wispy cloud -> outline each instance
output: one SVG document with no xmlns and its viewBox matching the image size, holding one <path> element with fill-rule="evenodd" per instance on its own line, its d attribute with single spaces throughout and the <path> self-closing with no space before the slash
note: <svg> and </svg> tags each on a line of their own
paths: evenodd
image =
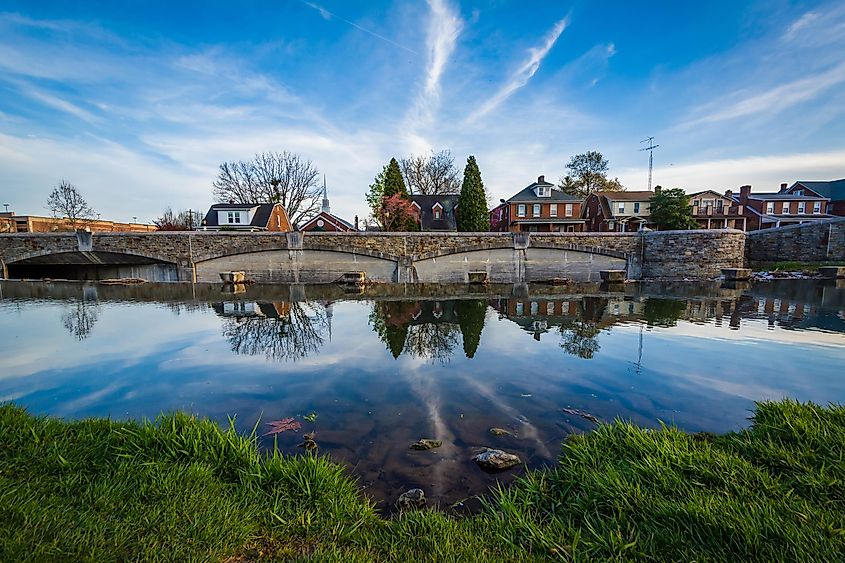
<svg viewBox="0 0 845 563">
<path fill-rule="evenodd" d="M 90 123 L 101 121 L 94 114 L 62 98 L 28 87 L 21 90 L 23 94 L 47 106 L 69 114 Z"/>
<path fill-rule="evenodd" d="M 468 122 L 474 121 L 492 111 L 519 89 L 526 85 L 531 78 L 535 75 L 541 64 L 567 26 L 568 26 L 568 15 L 556 23 L 545 37 L 541 46 L 529 49 L 529 57 L 517 70 L 497 93 L 482 104 L 480 108 L 468 118 Z"/>
<path fill-rule="evenodd" d="M 430 15 L 426 39 L 426 48 L 428 54 L 424 86 L 417 97 L 411 111 L 412 130 L 430 122 L 439 103 L 441 88 L 440 82 L 447 63 L 456 46 L 458 37 L 463 29 L 463 22 L 458 14 L 443 0 L 428 0 Z"/>
<path fill-rule="evenodd" d="M 374 37 L 414 54 L 418 54 L 417 52 L 410 48 L 371 30 L 363 27 L 332 12 L 317 4 L 303 0 L 303 4 L 315 10 L 326 20 L 336 19 Z"/>
<path fill-rule="evenodd" d="M 747 96 L 735 101 L 724 99 L 709 103 L 692 113 L 699 115 L 682 123 L 677 127 L 684 129 L 699 125 L 728 120 L 762 113 L 775 114 L 803 102 L 813 99 L 833 87 L 845 82 L 845 63 L 841 63 L 829 69 L 773 88 L 765 92 Z"/>
<path fill-rule="evenodd" d="M 801 32 L 807 29 L 812 24 L 819 19 L 819 14 L 816 12 L 807 12 L 789 26 L 783 36 L 785 40 L 789 41 L 793 39 Z"/>
</svg>

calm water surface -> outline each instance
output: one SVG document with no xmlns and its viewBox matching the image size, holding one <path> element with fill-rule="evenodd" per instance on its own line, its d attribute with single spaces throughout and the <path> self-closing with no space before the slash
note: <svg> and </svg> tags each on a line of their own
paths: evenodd
<svg viewBox="0 0 845 563">
<path fill-rule="evenodd" d="M 562 409 L 581 409 L 605 421 L 621 417 L 652 428 L 665 421 L 691 431 L 725 432 L 746 426 L 755 401 L 787 397 L 824 403 L 845 401 L 845 288 L 832 283 L 783 281 L 738 290 L 716 286 L 626 286 L 624 292 L 568 295 L 559 288 L 496 292 L 477 299 L 344 297 L 338 290 L 294 287 L 254 287 L 241 294 L 222 293 L 219 287 L 174 284 L 121 287 L 75 283 L 0 283 L 0 401 L 12 401 L 38 413 L 70 419 L 97 416 L 136 420 L 180 409 L 224 422 L 236 415 L 238 427 L 248 432 L 256 422 L 297 416 L 304 429 L 279 435 L 279 448 L 295 453 L 303 432 L 314 431 L 321 451 L 348 465 L 367 492 L 385 508 L 404 490 L 417 486 L 442 507 L 485 491 L 498 480 L 506 482 L 519 472 L 485 475 L 469 460 L 479 447 L 490 446 L 518 453 L 530 468 L 553 463 L 567 434 L 591 430 L 593 423 Z M 410 451 L 409 444 L 420 438 L 442 439 L 443 447 L 429 452 Z M 515 436 L 494 437 L 490 427 L 508 428 Z M 273 447 L 270 437 L 261 439 L 262 448 Z M 317 412 L 314 423 L 300 417 Z"/>
</svg>

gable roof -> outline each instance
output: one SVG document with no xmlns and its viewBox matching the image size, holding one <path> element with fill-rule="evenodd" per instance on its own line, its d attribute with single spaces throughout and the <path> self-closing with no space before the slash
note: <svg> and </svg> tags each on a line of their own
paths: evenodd
<svg viewBox="0 0 845 563">
<path fill-rule="evenodd" d="M 457 225 L 455 211 L 458 205 L 459 194 L 448 194 L 430 195 L 416 194 L 410 196 L 411 201 L 418 206 L 420 213 L 420 223 L 423 230 L 457 230 Z M 434 219 L 433 208 L 438 203 L 442 208 L 443 212 L 440 219 Z"/>
<path fill-rule="evenodd" d="M 655 192 L 646 190 L 639 191 L 617 191 L 595 192 L 595 195 L 606 198 L 610 201 L 646 201 L 654 197 Z"/>
<path fill-rule="evenodd" d="M 703 190 L 695 193 L 687 194 L 690 199 L 701 196 L 705 194 L 712 194 L 718 198 L 726 200 L 731 201 L 732 198 L 727 196 L 722 193 L 717 192 L 714 190 L 707 189 L 709 190 Z"/>
<path fill-rule="evenodd" d="M 824 197 L 831 199 L 833 201 L 840 201 L 845 200 L 845 179 L 828 181 L 796 181 L 789 189 L 793 189 L 796 185 L 800 185 L 813 191 Z"/>
<path fill-rule="evenodd" d="M 249 203 L 243 204 L 221 203 L 212 205 L 206 215 L 204 221 L 205 225 L 210 227 L 219 226 L 218 221 L 218 211 L 229 210 L 255 210 L 252 220 L 249 224 L 240 224 L 240 226 L 249 226 L 266 228 L 270 219 L 272 213 L 275 206 L 281 204 L 267 203 Z"/>
<path fill-rule="evenodd" d="M 535 203 L 549 201 L 577 202 L 582 201 L 582 198 L 566 193 L 562 191 L 552 184 L 547 182 L 538 183 L 534 182 L 523 189 L 506 201 L 509 203 Z M 540 197 L 535 194 L 534 189 L 539 186 L 543 186 L 552 188 L 549 197 Z"/>
<path fill-rule="evenodd" d="M 351 224 L 343 219 L 326 211 L 322 211 L 315 216 L 300 227 L 298 230 L 305 230 L 305 228 L 319 219 L 322 218 L 336 224 L 335 226 L 342 226 L 352 231 L 355 231 L 355 227 Z"/>
</svg>

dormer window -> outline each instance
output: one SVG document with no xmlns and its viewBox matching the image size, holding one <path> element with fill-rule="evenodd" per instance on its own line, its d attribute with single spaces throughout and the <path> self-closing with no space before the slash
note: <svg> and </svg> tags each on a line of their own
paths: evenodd
<svg viewBox="0 0 845 563">
<path fill-rule="evenodd" d="M 228 223 L 231 224 L 240 224 L 241 222 L 241 217 L 240 212 L 236 211 L 230 211 L 227 215 Z"/>
</svg>

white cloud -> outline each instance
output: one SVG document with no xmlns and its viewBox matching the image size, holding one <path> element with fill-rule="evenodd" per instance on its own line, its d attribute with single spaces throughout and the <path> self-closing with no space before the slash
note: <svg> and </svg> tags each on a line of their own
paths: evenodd
<svg viewBox="0 0 845 563">
<path fill-rule="evenodd" d="M 819 14 L 816 12 L 807 12 L 789 26 L 784 34 L 783 38 L 788 41 L 790 41 L 819 19 Z"/>
<path fill-rule="evenodd" d="M 683 163 L 670 166 L 656 166 L 654 172 L 654 184 L 666 187 L 681 187 L 690 192 L 708 189 L 722 190 L 729 189 L 736 191 L 739 186 L 746 184 L 753 185 L 755 191 L 777 191 L 781 182 L 791 183 L 798 180 L 829 180 L 841 178 L 845 173 L 842 166 L 845 161 L 845 148 L 825 152 L 764 155 Z M 629 190 L 644 189 L 647 179 L 647 167 L 622 169 L 618 177 Z"/>
<path fill-rule="evenodd" d="M 470 123 L 487 114 L 497 107 L 508 98 L 517 90 L 525 86 L 538 70 L 542 62 L 567 26 L 569 21 L 567 16 L 556 23 L 546 36 L 541 46 L 529 49 L 529 56 L 498 92 L 482 104 L 480 108 L 467 119 Z"/>
<path fill-rule="evenodd" d="M 688 128 L 699 125 L 744 117 L 760 113 L 775 114 L 803 102 L 813 99 L 833 87 L 845 82 L 845 63 L 841 63 L 829 69 L 770 89 L 764 92 L 745 96 L 735 102 L 724 99 L 709 103 L 692 113 L 700 115 L 679 125 L 680 128 Z M 738 95 L 730 96 L 735 99 Z"/>
</svg>

